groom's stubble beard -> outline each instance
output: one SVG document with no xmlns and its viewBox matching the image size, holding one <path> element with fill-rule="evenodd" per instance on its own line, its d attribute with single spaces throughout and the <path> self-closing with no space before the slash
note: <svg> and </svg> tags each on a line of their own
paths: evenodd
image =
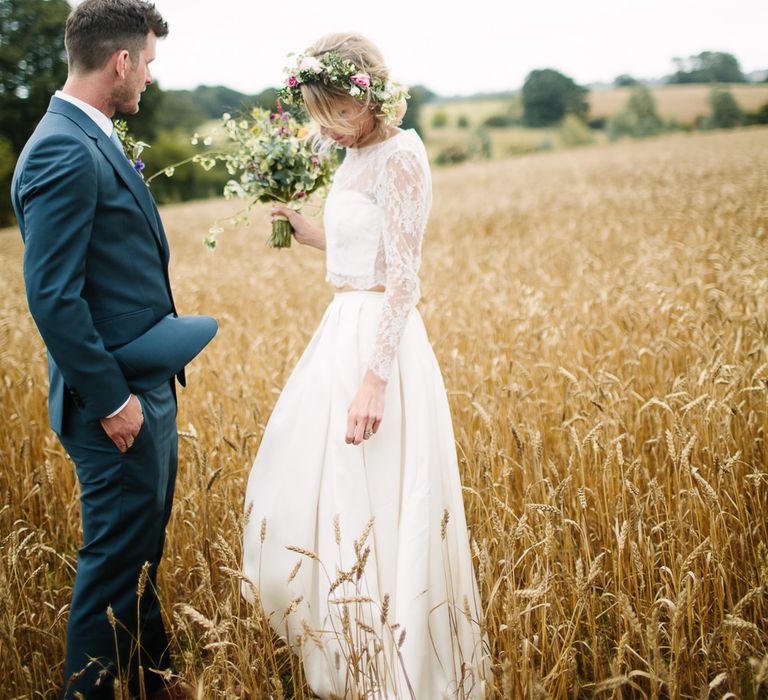
<svg viewBox="0 0 768 700">
<path fill-rule="evenodd" d="M 138 113 L 140 109 L 140 102 L 141 94 L 146 87 L 142 82 L 141 87 L 137 87 L 138 68 L 135 73 L 130 74 L 122 84 L 114 86 L 110 95 L 109 101 L 115 112 L 129 115 Z"/>
</svg>

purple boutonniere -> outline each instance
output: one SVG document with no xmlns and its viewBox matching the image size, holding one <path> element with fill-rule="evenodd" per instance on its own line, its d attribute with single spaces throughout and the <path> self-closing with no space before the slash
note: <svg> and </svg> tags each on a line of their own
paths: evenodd
<svg viewBox="0 0 768 700">
<path fill-rule="evenodd" d="M 146 165 L 140 157 L 144 149 L 151 147 L 147 143 L 137 140 L 128 132 L 127 123 L 123 120 L 116 120 L 114 125 L 116 133 L 122 144 L 127 158 L 138 175 L 144 179 L 143 171 Z"/>
</svg>

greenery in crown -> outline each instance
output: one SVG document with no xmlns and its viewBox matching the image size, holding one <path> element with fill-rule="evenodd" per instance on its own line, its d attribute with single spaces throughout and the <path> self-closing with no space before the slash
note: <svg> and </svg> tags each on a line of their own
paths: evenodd
<svg viewBox="0 0 768 700">
<path fill-rule="evenodd" d="M 298 56 L 294 67 L 286 69 L 288 76 L 280 93 L 281 99 L 288 104 L 302 104 L 301 84 L 321 83 L 329 87 L 340 89 L 361 101 L 368 99 L 380 105 L 386 124 L 396 123 L 402 118 L 404 111 L 403 103 L 409 96 L 408 90 L 401 84 L 379 78 L 362 71 L 352 62 L 343 58 L 334 52 L 327 52 L 318 57 L 302 54 Z"/>
</svg>

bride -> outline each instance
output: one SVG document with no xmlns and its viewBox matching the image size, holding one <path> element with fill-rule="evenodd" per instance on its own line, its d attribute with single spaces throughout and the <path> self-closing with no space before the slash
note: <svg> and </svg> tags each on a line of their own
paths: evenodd
<svg viewBox="0 0 768 700">
<path fill-rule="evenodd" d="M 324 137 L 347 149 L 325 203 L 322 231 L 293 210 L 277 205 L 272 214 L 289 218 L 298 242 L 326 251 L 327 278 L 336 291 L 315 333 L 283 389 L 267 425 L 247 485 L 245 507 L 248 518 L 243 545 L 244 597 L 261 605 L 273 628 L 300 654 L 308 685 L 321 698 L 478 698 L 484 696 L 488 646 L 482 632 L 482 610 L 472 565 L 450 414 L 442 377 L 418 310 L 421 243 L 431 203 L 431 177 L 426 151 L 416 131 L 397 128 L 405 109 L 405 90 L 390 81 L 380 51 L 362 36 L 337 34 L 324 37 L 298 61 L 282 92 L 288 101 L 303 103 Z"/>
</svg>

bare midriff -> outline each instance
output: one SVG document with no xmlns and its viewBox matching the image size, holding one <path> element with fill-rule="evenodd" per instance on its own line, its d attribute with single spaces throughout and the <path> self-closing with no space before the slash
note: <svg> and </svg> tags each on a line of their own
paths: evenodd
<svg viewBox="0 0 768 700">
<path fill-rule="evenodd" d="M 376 292 L 385 292 L 385 285 L 378 285 L 376 286 L 363 290 L 350 286 L 338 287 L 334 287 L 335 291 L 338 292 L 367 291 Z"/>
</svg>

